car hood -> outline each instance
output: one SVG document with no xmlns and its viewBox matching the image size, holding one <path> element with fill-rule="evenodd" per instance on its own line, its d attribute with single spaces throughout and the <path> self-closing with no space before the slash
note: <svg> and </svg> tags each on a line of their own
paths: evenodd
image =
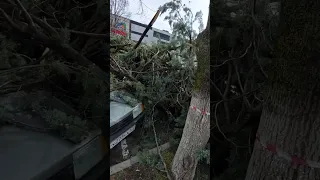
<svg viewBox="0 0 320 180">
<path fill-rule="evenodd" d="M 60 138 L 44 133 L 30 131 L 22 129 L 12 126 L 5 126 L 0 129 L 0 167 L 1 179 L 13 180 L 24 179 L 32 179 L 33 177 L 51 167 L 56 161 L 61 159 L 65 155 L 71 151 L 74 145 Z"/>
<path fill-rule="evenodd" d="M 119 122 L 129 114 L 132 112 L 133 108 L 130 106 L 126 104 L 113 101 L 110 101 L 110 127 L 111 127 Z"/>
</svg>

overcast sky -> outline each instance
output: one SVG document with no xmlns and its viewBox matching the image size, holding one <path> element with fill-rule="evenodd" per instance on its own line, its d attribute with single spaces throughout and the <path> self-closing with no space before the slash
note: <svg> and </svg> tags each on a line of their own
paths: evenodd
<svg viewBox="0 0 320 180">
<path fill-rule="evenodd" d="M 142 0 L 143 4 L 143 14 L 141 15 L 139 14 L 140 10 L 140 5 L 139 0 L 129 0 L 129 11 L 131 15 L 130 19 L 144 24 L 148 24 L 151 20 L 159 7 L 165 3 L 171 1 L 169 0 Z M 205 27 L 207 22 L 208 17 L 209 5 L 209 0 L 182 0 L 182 4 L 186 4 L 187 7 L 191 8 L 193 14 L 201 10 L 203 14 L 203 23 Z M 161 14 L 153 25 L 153 27 L 163 30 L 168 30 L 166 31 L 172 32 L 169 24 L 168 21 L 164 21 L 164 18 L 166 14 Z M 198 31 L 198 23 L 197 25 L 196 23 L 194 28 Z"/>
</svg>

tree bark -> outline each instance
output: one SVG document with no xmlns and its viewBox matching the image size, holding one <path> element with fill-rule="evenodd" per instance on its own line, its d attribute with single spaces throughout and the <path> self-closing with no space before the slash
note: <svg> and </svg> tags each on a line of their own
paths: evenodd
<svg viewBox="0 0 320 180">
<path fill-rule="evenodd" d="M 193 180 L 198 161 L 196 155 L 197 151 L 202 150 L 208 142 L 210 135 L 210 116 L 206 115 L 202 115 L 198 112 L 190 109 L 188 113 L 181 140 L 173 161 L 172 170 L 175 180 Z M 210 107 L 210 100 L 207 95 L 196 94 L 192 98 L 190 104 L 199 108 L 208 110 Z"/>
<path fill-rule="evenodd" d="M 320 179 L 320 172 L 319 168 L 311 168 L 316 165 L 309 162 L 311 161 L 319 164 L 320 156 L 319 148 L 320 144 L 320 100 L 319 51 L 315 42 L 319 42 L 320 14 L 320 5 L 319 1 L 298 0 L 282 0 L 281 5 L 279 35 L 280 35 L 276 46 L 277 56 L 272 68 L 269 72 L 270 81 L 265 93 L 265 99 L 257 138 L 247 172 L 245 180 L 309 180 Z"/>
<path fill-rule="evenodd" d="M 199 151 L 204 149 L 209 139 L 210 135 L 210 114 L 206 114 L 210 112 L 210 74 L 209 37 L 210 39 L 209 32 L 209 17 L 206 29 L 198 35 L 197 40 L 197 48 L 196 53 L 198 64 L 196 75 L 196 81 L 194 89 L 194 93 L 191 99 L 190 108 L 187 117 L 185 125 L 183 130 L 183 134 L 174 158 L 173 160 L 172 171 L 175 180 L 191 180 L 194 178 L 195 172 L 197 166 L 198 160 L 196 156 Z"/>
</svg>

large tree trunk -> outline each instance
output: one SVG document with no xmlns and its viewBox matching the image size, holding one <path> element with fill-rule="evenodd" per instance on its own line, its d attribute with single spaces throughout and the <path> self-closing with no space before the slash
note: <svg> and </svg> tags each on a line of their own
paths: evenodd
<svg viewBox="0 0 320 180">
<path fill-rule="evenodd" d="M 320 145 L 320 95 L 319 51 L 317 45 L 320 27 L 320 5 L 319 1 L 298 0 L 283 0 L 280 17 L 281 19 L 279 32 L 280 34 L 277 45 L 277 57 L 269 73 L 270 81 L 267 88 L 265 102 L 254 148 L 247 172 L 246 180 L 309 180 L 320 179 L 320 153 L 319 149 Z"/>
<path fill-rule="evenodd" d="M 209 139 L 210 135 L 210 68 L 209 45 L 209 18 L 206 29 L 198 35 L 197 40 L 197 47 L 196 54 L 198 63 L 198 67 L 196 75 L 196 81 L 193 94 L 190 105 L 190 109 L 189 109 L 181 140 L 173 161 L 172 170 L 175 180 L 193 180 L 198 161 L 196 155 L 197 152 L 203 149 L 206 145 Z"/>
</svg>

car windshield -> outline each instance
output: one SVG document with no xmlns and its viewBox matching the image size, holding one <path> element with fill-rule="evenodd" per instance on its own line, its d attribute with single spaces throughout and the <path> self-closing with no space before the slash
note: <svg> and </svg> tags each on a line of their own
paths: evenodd
<svg viewBox="0 0 320 180">
<path fill-rule="evenodd" d="M 125 117 L 127 116 L 127 114 L 131 112 L 133 108 L 129 105 L 126 104 L 113 101 L 111 101 L 110 104 L 110 127 L 111 127 L 115 124 L 119 122 Z"/>
<path fill-rule="evenodd" d="M 129 94 L 125 92 L 121 91 L 114 91 L 110 93 L 110 127 L 111 127 L 119 122 L 128 115 L 139 102 L 138 100 L 134 98 Z"/>
<path fill-rule="evenodd" d="M 139 102 L 138 100 L 133 97 L 128 93 L 121 91 L 114 91 L 110 93 L 110 101 L 113 101 L 121 103 L 130 105 L 131 107 L 135 107 Z"/>
</svg>

